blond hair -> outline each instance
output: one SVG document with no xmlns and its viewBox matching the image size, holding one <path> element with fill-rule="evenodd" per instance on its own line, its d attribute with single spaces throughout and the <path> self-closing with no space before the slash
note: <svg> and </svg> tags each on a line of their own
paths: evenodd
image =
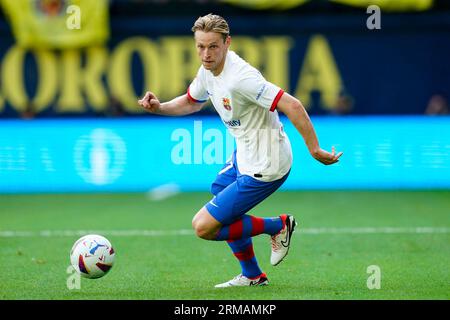
<svg viewBox="0 0 450 320">
<path fill-rule="evenodd" d="M 195 21 L 194 25 L 191 30 L 195 33 L 196 31 L 211 32 L 220 33 L 225 41 L 229 35 L 229 27 L 227 22 L 222 16 L 216 15 L 210 13 L 210 14 L 200 17 Z"/>
</svg>

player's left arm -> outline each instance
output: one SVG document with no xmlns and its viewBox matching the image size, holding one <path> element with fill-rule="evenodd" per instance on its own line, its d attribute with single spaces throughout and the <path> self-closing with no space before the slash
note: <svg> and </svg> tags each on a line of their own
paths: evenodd
<svg viewBox="0 0 450 320">
<path fill-rule="evenodd" d="M 339 157 L 344 153 L 340 152 L 336 154 L 334 145 L 332 149 L 331 153 L 321 148 L 316 134 L 313 125 L 307 112 L 299 100 L 285 92 L 281 97 L 277 105 L 277 109 L 286 115 L 302 136 L 306 144 L 311 155 L 317 160 L 326 165 L 330 165 L 339 161 Z"/>
</svg>

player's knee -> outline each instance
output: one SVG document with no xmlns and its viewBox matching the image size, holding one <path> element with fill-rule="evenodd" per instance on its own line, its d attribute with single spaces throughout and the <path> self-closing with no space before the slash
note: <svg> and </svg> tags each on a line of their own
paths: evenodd
<svg viewBox="0 0 450 320">
<path fill-rule="evenodd" d="M 214 239 L 214 235 L 211 231 L 211 230 L 201 225 L 197 225 L 194 230 L 197 236 L 202 239 L 208 240 L 212 240 Z"/>
<path fill-rule="evenodd" d="M 194 231 L 196 231 L 196 235 L 200 238 L 206 240 L 213 240 L 214 238 L 214 236 L 210 231 L 206 229 L 201 229 L 199 228 Z"/>
<path fill-rule="evenodd" d="M 192 222 L 192 225 L 195 232 L 198 237 L 207 240 L 213 240 L 215 237 L 215 235 L 212 229 L 208 227 L 205 223 L 194 218 Z"/>
</svg>

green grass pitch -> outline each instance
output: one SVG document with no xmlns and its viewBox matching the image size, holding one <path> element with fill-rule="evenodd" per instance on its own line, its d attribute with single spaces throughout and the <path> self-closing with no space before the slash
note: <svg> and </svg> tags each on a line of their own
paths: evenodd
<svg viewBox="0 0 450 320">
<path fill-rule="evenodd" d="M 210 197 L 208 193 L 185 193 L 160 201 L 149 201 L 144 194 L 70 194 L 42 195 L 0 195 L 0 299 L 220 299 L 227 300 L 250 299 L 450 299 L 450 191 L 358 191 L 300 192 L 277 192 L 250 212 L 255 215 L 270 217 L 286 212 L 294 214 L 301 225 L 294 235 L 289 255 L 278 267 L 272 267 L 269 262 L 270 252 L 269 236 L 263 235 L 254 238 L 255 251 L 261 268 L 268 274 L 270 285 L 266 287 L 215 289 L 213 285 L 230 279 L 239 273 L 240 268 L 226 243 L 200 240 L 191 233 L 176 235 L 170 232 L 191 229 L 191 218 Z M 72 232 L 82 230 L 122 231 L 143 230 L 163 231 L 156 235 L 131 235 L 112 233 L 106 235 L 116 249 L 116 262 L 110 273 L 98 280 L 81 279 L 81 289 L 69 290 L 66 285 L 70 246 L 81 236 Z M 369 290 L 367 286 L 367 268 L 371 265 L 379 266 L 381 273 L 381 288 Z M 418 227 L 429 227 L 426 232 L 407 231 Z M 31 233 L 18 235 L 18 230 Z M 56 232 L 69 231 L 67 235 Z M 47 230 L 53 233 L 41 233 Z"/>
</svg>

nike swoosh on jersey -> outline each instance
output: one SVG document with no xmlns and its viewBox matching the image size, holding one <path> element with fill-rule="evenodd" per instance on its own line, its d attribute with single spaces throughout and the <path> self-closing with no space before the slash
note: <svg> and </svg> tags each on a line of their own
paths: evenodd
<svg viewBox="0 0 450 320">
<path fill-rule="evenodd" d="M 212 199 L 209 203 L 214 206 L 218 208 L 220 207 L 214 203 Z"/>
</svg>

